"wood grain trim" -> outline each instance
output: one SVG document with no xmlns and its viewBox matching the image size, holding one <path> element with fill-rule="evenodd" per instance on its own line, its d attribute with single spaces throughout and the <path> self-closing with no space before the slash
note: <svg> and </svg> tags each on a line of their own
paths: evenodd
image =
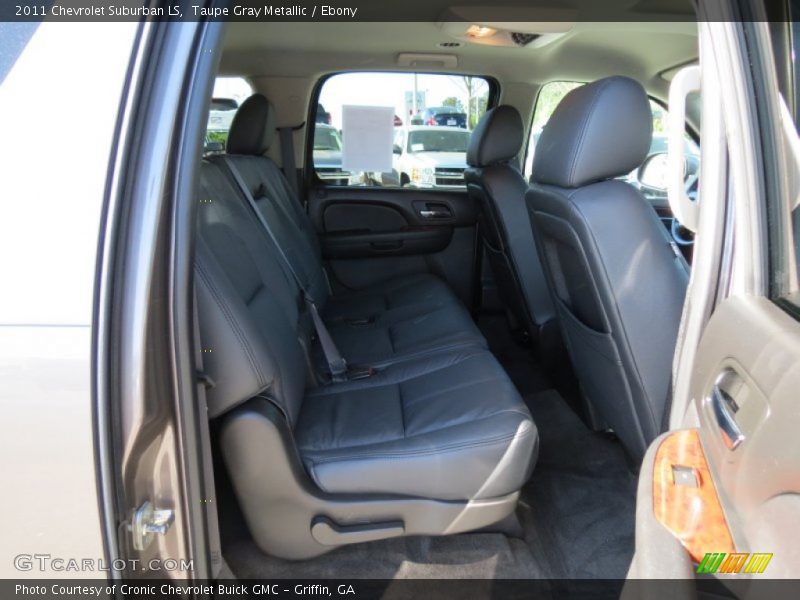
<svg viewBox="0 0 800 600">
<path fill-rule="evenodd" d="M 695 563 L 699 563 L 707 552 L 735 553 L 734 544 L 701 444 L 697 429 L 675 431 L 664 439 L 657 450 L 654 463 L 653 488 L 654 513 L 659 522 L 675 535 L 686 549 Z M 697 487 L 675 484 L 673 466 L 691 467 L 697 480 Z"/>
</svg>

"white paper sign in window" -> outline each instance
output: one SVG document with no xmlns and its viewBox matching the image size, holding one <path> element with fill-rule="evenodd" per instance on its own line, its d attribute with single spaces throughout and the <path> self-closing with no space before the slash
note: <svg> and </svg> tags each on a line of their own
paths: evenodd
<svg viewBox="0 0 800 600">
<path fill-rule="evenodd" d="M 394 107 L 343 105 L 342 110 L 342 135 L 343 139 L 342 160 L 342 169 L 350 171 L 387 172 L 392 170 L 392 147 L 394 128 Z"/>
</svg>

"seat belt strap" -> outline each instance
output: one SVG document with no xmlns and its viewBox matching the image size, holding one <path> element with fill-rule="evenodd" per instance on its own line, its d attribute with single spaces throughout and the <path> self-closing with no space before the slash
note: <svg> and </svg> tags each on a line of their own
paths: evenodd
<svg viewBox="0 0 800 600">
<path fill-rule="evenodd" d="M 325 358 L 334 381 L 344 381 L 348 379 L 348 367 L 345 359 L 342 357 L 321 317 L 315 304 L 309 296 L 305 295 L 305 301 L 312 318 L 319 342 L 322 348 Z"/>
<path fill-rule="evenodd" d="M 199 326 L 197 296 L 193 292 L 193 305 L 192 309 L 193 330 L 195 346 L 195 363 L 198 376 L 196 390 L 200 415 L 199 422 L 200 440 L 203 468 L 203 490 L 206 501 L 203 505 L 205 510 L 210 560 L 210 575 L 214 580 L 229 569 L 222 555 L 214 477 L 213 460 L 206 393 L 206 389 L 214 385 L 212 380 L 203 372 L 202 351 L 202 345 Z"/>
<path fill-rule="evenodd" d="M 278 129 L 280 142 L 282 169 L 285 177 L 295 198 L 299 200 L 299 196 L 297 175 L 295 159 L 293 138 L 295 129 L 299 129 L 299 127 L 282 127 Z"/>
<path fill-rule="evenodd" d="M 236 183 L 247 199 L 250 206 L 271 239 L 279 254 L 303 296 L 306 307 L 311 315 L 315 331 L 323 351 L 324 356 L 332 377 L 336 381 L 342 381 L 347 379 L 347 373 L 348 369 L 346 361 L 338 350 L 326 326 L 320 316 L 314 299 L 309 292 L 283 250 L 269 223 L 259 209 L 246 183 L 232 160 L 227 156 L 223 156 L 223 160 L 228 168 Z"/>
</svg>

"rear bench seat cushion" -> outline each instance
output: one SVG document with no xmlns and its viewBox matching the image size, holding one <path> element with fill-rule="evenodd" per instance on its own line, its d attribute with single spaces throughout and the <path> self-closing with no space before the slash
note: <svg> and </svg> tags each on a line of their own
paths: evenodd
<svg viewBox="0 0 800 600">
<path fill-rule="evenodd" d="M 432 274 L 417 274 L 399 278 L 360 290 L 338 292 L 328 299 L 324 315 L 326 320 L 333 321 L 337 319 L 375 315 L 387 310 L 412 306 L 421 306 L 427 309 L 433 309 L 445 306 L 461 306 L 460 302 L 444 281 Z"/>
<path fill-rule="evenodd" d="M 519 490 L 529 476 L 536 457 L 538 445 L 537 431 L 527 408 L 506 373 L 488 351 L 475 349 L 392 366 L 370 379 L 333 384 L 309 392 L 304 399 L 295 434 L 300 453 L 310 475 L 322 490 L 331 493 L 397 494 L 445 500 L 463 500 L 498 497 Z"/>
<path fill-rule="evenodd" d="M 459 304 L 430 309 L 424 305 L 410 306 L 386 310 L 370 321 L 365 323 L 338 320 L 328 323 L 329 331 L 339 350 L 352 365 L 377 366 L 421 356 L 436 352 L 471 346 L 486 348 L 486 342 L 468 312 Z M 324 365 L 324 357 L 318 347 L 316 359 L 317 365 Z"/>
</svg>

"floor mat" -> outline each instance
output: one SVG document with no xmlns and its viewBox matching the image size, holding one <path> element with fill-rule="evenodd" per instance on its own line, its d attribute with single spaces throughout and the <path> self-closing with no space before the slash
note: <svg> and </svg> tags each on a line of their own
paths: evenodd
<svg viewBox="0 0 800 600">
<path fill-rule="evenodd" d="M 501 534 L 476 533 L 451 536 L 398 538 L 342 547 L 322 556 L 307 561 L 288 561 L 268 557 L 261 553 L 250 539 L 240 539 L 227 545 L 224 555 L 233 571 L 241 578 L 294 579 L 298 578 L 347 579 L 518 579 L 547 577 L 532 557 L 529 547 L 523 540 L 508 538 Z"/>
<path fill-rule="evenodd" d="M 526 539 L 537 562 L 546 563 L 545 569 L 552 578 L 623 578 L 627 572 L 634 548 L 636 478 L 630 471 L 622 448 L 618 441 L 604 434 L 590 431 L 569 408 L 556 391 L 551 390 L 524 397 L 540 433 L 540 454 L 533 475 L 523 490 L 520 508 Z"/>
</svg>

